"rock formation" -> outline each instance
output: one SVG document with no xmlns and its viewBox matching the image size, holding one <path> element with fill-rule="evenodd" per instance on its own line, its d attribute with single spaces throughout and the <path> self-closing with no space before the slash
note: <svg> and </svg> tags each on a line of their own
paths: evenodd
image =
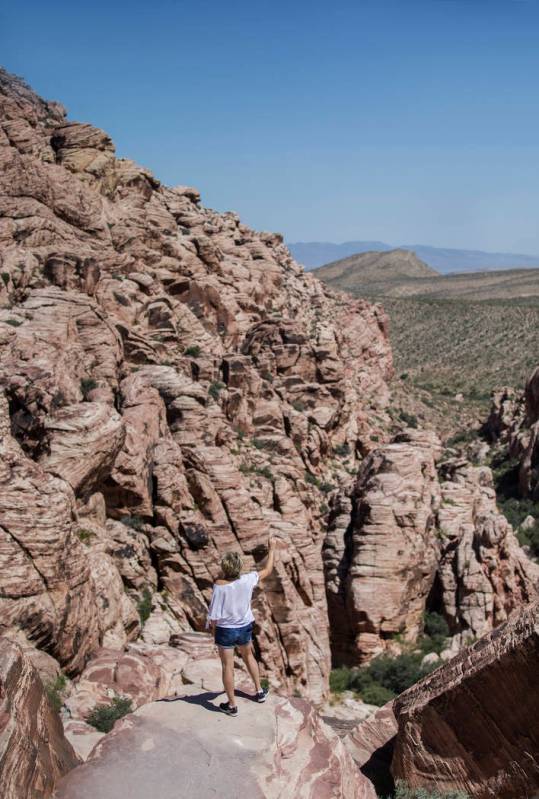
<svg viewBox="0 0 539 799">
<path fill-rule="evenodd" d="M 178 796 L 178 781 L 181 780 L 181 795 L 202 799 L 214 795 L 227 799 L 234 799 L 245 794 L 262 799 L 375 799 L 376 795 L 370 781 L 362 775 L 339 739 L 322 721 L 309 703 L 301 699 L 270 697 L 264 706 L 241 698 L 239 718 L 232 719 L 210 711 L 215 708 L 217 694 L 194 685 L 186 688 L 182 695 L 170 702 L 157 702 L 146 706 L 117 723 L 113 731 L 99 742 L 84 765 L 76 769 L 61 782 L 56 795 L 58 799 L 108 799 L 122 794 L 134 799 L 143 799 L 152 793 L 163 799 L 173 799 Z"/>
<path fill-rule="evenodd" d="M 401 695 L 394 704 L 398 727 L 392 764 L 393 775 L 411 785 L 444 790 L 461 790 L 474 799 L 532 799 L 539 790 L 539 673 L 537 667 L 539 655 L 539 607 L 537 603 L 517 613 L 511 620 Z"/>
<path fill-rule="evenodd" d="M 409 430 L 396 436 L 393 441 L 374 450 L 362 463 L 351 501 L 338 498 L 331 518 L 323 552 L 325 565 L 333 652 L 338 660 L 354 664 L 394 646 L 398 635 L 412 642 L 421 633 L 424 610 L 436 610 L 447 619 L 452 634 L 464 640 L 480 636 L 504 620 L 512 610 L 536 597 L 539 587 L 539 567 L 526 557 L 505 517 L 497 509 L 490 468 L 472 466 L 466 461 L 448 461 L 437 467 L 442 445 L 433 433 Z"/>
<path fill-rule="evenodd" d="M 29 660 L 18 646 L 5 638 L 0 640 L 0 767 L 2 799 L 43 799 L 50 796 L 56 782 L 80 761 L 65 737 L 61 721 L 57 713 L 50 704 L 39 676 Z"/>
<path fill-rule="evenodd" d="M 62 107 L 42 100 L 20 81 L 2 71 L 0 75 L 0 155 L 2 190 L 0 202 L 0 378 L 5 397 L 2 447 L 8 455 L 0 500 L 0 558 L 11 567 L 1 569 L 0 630 L 23 628 L 29 641 L 51 653 L 69 673 L 76 673 L 100 646 L 120 648 L 140 634 L 137 606 L 149 596 L 152 610 L 144 640 L 167 644 L 171 634 L 204 627 L 206 606 L 223 549 L 241 549 L 248 569 L 260 562 L 269 531 L 290 542 L 267 591 L 257 593 L 257 640 L 262 661 L 271 678 L 319 701 L 326 692 L 330 658 L 324 579 L 320 552 L 328 494 L 350 482 L 350 474 L 381 432 L 391 358 L 385 317 L 380 307 L 332 293 L 293 262 L 279 235 L 252 232 L 232 213 L 219 214 L 203 207 L 195 188 L 162 186 L 147 170 L 116 156 L 109 136 L 90 125 L 67 121 Z"/>
</svg>

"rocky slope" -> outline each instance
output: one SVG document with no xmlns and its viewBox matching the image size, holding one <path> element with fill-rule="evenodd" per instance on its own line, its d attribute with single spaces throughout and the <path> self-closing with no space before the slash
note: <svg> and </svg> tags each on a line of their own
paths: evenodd
<svg viewBox="0 0 539 799">
<path fill-rule="evenodd" d="M 0 297 L 0 372 L 3 391 L 2 418 L 3 477 L 0 492 L 0 629 L 21 628 L 32 642 L 51 653 L 73 675 L 100 646 L 120 647 L 141 633 L 137 605 L 151 594 L 152 613 L 145 627 L 145 640 L 166 645 L 174 632 L 203 628 L 207 603 L 223 549 L 240 548 L 249 569 L 263 557 L 268 531 L 290 543 L 268 590 L 257 595 L 258 641 L 263 664 L 274 678 L 319 700 L 326 692 L 330 657 L 324 582 L 320 550 L 328 494 L 347 481 L 379 428 L 392 365 L 385 316 L 379 307 L 334 295 L 294 263 L 278 235 L 250 231 L 233 213 L 219 214 L 203 207 L 196 189 L 163 187 L 147 170 L 116 156 L 109 136 L 92 126 L 67 121 L 62 107 L 42 100 L 17 79 L 0 74 L 0 161 L 2 167 Z"/>
</svg>

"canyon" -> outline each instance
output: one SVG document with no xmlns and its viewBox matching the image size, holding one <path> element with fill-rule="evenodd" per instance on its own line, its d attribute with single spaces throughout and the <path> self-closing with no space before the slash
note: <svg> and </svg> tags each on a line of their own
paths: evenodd
<svg viewBox="0 0 539 799">
<path fill-rule="evenodd" d="M 454 656 L 538 598 L 539 566 L 526 554 L 497 505 L 490 467 L 447 455 L 434 430 L 391 429 L 389 382 L 394 374 L 387 316 L 380 305 L 333 291 L 295 263 L 278 234 L 253 232 L 234 214 L 205 209 L 196 188 L 163 186 L 147 169 L 116 155 L 110 136 L 89 124 L 72 122 L 58 103 L 44 101 L 19 79 L 0 70 L 0 470 L 0 702 L 0 775 L 11 775 L 18 756 L 17 723 L 34 739 L 48 743 L 19 764 L 27 797 L 48 797 L 61 776 L 87 756 L 98 757 L 133 725 L 148 724 L 156 701 L 214 684 L 218 663 L 211 639 L 205 634 L 206 610 L 223 551 L 240 551 L 247 571 L 264 562 L 268 533 L 283 541 L 274 575 L 254 596 L 256 652 L 265 678 L 278 696 L 267 712 L 288 719 L 289 734 L 271 743 L 273 764 L 260 769 L 278 772 L 286 745 L 299 753 L 286 780 L 311 780 L 302 763 L 310 752 L 301 731 L 306 725 L 325 752 L 329 784 L 349 786 L 330 794 L 317 787 L 297 796 L 374 796 L 373 789 L 314 710 L 328 699 L 331 665 L 367 663 L 379 654 L 401 652 L 421 637 L 425 612 L 435 611 L 447 619 Z M 500 400 L 489 425 L 502 431 L 520 467 L 522 491 L 537 496 L 537 372 L 522 399 Z M 97 744 L 87 714 L 116 695 L 129 697 L 136 714 Z M 63 703 L 64 731 L 42 688 L 63 673 L 70 681 Z"/>
</svg>

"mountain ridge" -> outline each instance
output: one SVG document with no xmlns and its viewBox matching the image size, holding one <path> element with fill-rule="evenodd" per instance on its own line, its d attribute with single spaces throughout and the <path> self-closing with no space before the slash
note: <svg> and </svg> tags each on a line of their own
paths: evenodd
<svg viewBox="0 0 539 799">
<path fill-rule="evenodd" d="M 418 257 L 431 267 L 444 274 L 452 272 L 486 271 L 513 268 L 532 268 L 539 267 L 539 255 L 531 255 L 519 253 L 495 252 L 491 253 L 486 251 L 470 249 L 443 248 L 420 244 L 406 244 L 392 245 L 379 241 L 346 241 L 339 244 L 331 242 L 287 242 L 287 246 L 295 259 L 310 270 L 353 255 L 369 251 L 387 251 L 397 249 L 404 249 L 414 251 Z"/>
</svg>

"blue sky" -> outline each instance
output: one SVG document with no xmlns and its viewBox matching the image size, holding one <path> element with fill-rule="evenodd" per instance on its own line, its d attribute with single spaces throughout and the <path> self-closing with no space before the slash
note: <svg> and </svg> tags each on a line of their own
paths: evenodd
<svg viewBox="0 0 539 799">
<path fill-rule="evenodd" d="M 23 76 L 42 96 L 63 101 L 72 119 L 92 122 L 111 133 L 119 153 L 150 167 L 164 182 L 196 185 L 202 192 L 204 203 L 220 210 L 235 210 L 254 227 L 281 231 L 289 241 L 365 239 L 539 253 L 539 0 L 382 0 L 330 1 L 184 0 L 66 2 L 26 0 L 0 9 L 0 45 L 4 67 Z"/>
</svg>

